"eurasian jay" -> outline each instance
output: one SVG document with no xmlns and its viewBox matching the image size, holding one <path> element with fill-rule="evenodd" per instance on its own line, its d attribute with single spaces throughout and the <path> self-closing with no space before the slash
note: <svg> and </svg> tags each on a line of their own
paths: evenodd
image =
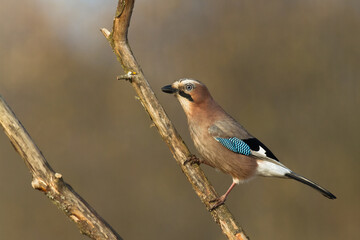
<svg viewBox="0 0 360 240">
<path fill-rule="evenodd" d="M 162 91 L 170 94 L 174 94 L 180 103 L 187 117 L 191 137 L 195 146 L 202 157 L 201 159 L 191 157 L 185 162 L 202 163 L 218 169 L 232 176 L 233 182 L 225 194 L 218 198 L 211 201 L 215 203 L 212 208 L 212 210 L 223 204 L 231 191 L 235 185 L 249 180 L 256 176 L 276 177 L 293 179 L 303 183 L 317 190 L 329 199 L 337 199 L 334 195 L 327 190 L 310 180 L 295 173 L 281 163 L 269 149 L 261 142 L 250 134 L 247 130 L 228 114 L 216 103 L 205 85 L 199 81 L 191 79 L 180 79 L 172 84 L 163 87 Z"/>
</svg>

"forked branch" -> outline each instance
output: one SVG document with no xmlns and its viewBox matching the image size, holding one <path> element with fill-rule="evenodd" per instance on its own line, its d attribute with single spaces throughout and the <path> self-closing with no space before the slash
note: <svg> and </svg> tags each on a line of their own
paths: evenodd
<svg viewBox="0 0 360 240">
<path fill-rule="evenodd" d="M 13 146 L 23 159 L 29 169 L 32 176 L 32 180 L 31 184 L 33 188 L 42 192 L 77 225 L 81 232 L 93 239 L 122 239 L 108 223 L 98 215 L 94 209 L 78 194 L 73 189 L 73 188 L 64 181 L 61 174 L 54 171 L 48 163 L 25 129 L 6 103 L 0 95 L 0 123 Z"/>
<path fill-rule="evenodd" d="M 134 4 L 134 0 L 119 0 L 113 24 L 113 30 L 111 32 L 103 28 L 101 31 L 109 42 L 121 65 L 126 74 L 123 78 L 130 80 L 131 83 L 139 97 L 142 104 L 157 128 L 162 138 L 168 145 L 175 159 L 191 184 L 196 193 L 209 211 L 210 207 L 209 201 L 215 198 L 217 195 L 213 187 L 209 182 L 201 169 L 198 165 L 184 164 L 186 160 L 191 154 L 162 107 L 151 88 L 135 58 L 128 43 L 127 34 L 131 16 Z M 236 222 L 233 216 L 229 211 L 227 207 L 223 205 L 211 212 L 213 219 L 217 222 L 228 239 L 235 240 L 244 240 L 248 239 L 240 226 Z"/>
</svg>

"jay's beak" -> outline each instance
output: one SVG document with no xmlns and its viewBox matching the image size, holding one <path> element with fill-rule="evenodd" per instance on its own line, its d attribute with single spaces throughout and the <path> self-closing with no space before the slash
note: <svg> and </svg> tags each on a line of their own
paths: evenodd
<svg viewBox="0 0 360 240">
<path fill-rule="evenodd" d="M 161 88 L 161 89 L 163 92 L 171 94 L 177 92 L 177 89 L 173 88 L 171 85 L 167 85 Z"/>
</svg>

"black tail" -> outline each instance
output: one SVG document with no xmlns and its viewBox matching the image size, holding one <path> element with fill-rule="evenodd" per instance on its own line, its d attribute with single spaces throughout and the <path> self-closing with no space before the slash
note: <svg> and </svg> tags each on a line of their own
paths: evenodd
<svg viewBox="0 0 360 240">
<path fill-rule="evenodd" d="M 285 176 L 303 183 L 319 191 L 320 192 L 326 197 L 330 199 L 336 199 L 336 196 L 331 193 L 327 190 L 323 188 L 317 184 L 306 178 L 296 174 L 297 173 L 292 172 L 290 173 L 286 173 Z"/>
</svg>

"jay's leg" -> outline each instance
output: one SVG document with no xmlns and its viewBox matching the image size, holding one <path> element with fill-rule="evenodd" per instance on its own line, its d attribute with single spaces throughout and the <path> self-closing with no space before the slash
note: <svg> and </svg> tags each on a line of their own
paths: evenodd
<svg viewBox="0 0 360 240">
<path fill-rule="evenodd" d="M 226 193 L 221 196 L 220 197 L 210 201 L 210 203 L 214 203 L 214 204 L 210 209 L 210 211 L 212 211 L 218 207 L 222 205 L 223 205 L 226 200 L 227 197 L 233 188 L 235 187 L 236 183 L 234 180 L 233 182 L 229 188 L 226 192 Z"/>
</svg>

